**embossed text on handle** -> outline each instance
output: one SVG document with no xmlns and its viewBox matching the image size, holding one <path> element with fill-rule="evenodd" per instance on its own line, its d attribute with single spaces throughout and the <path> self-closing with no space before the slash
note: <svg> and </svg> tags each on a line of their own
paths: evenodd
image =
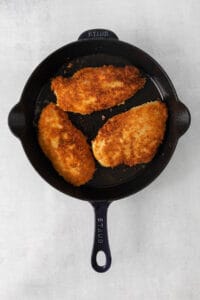
<svg viewBox="0 0 200 300">
<path fill-rule="evenodd" d="M 109 35 L 108 31 L 92 31 L 88 32 L 88 37 L 92 38 L 99 37 L 108 37 Z"/>
<path fill-rule="evenodd" d="M 103 223 L 103 218 L 97 218 L 97 241 L 100 245 L 101 244 L 104 242 L 103 237 L 103 226 L 104 228 Z"/>
</svg>

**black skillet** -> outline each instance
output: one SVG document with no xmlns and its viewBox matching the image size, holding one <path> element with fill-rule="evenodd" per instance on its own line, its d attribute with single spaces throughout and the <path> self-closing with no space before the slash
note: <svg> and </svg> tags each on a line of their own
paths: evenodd
<svg viewBox="0 0 200 300">
<path fill-rule="evenodd" d="M 91 262 L 94 269 L 99 272 L 105 272 L 111 266 L 111 255 L 108 241 L 107 228 L 107 208 L 112 201 L 125 197 L 137 192 L 148 185 L 158 176 L 168 163 L 174 151 L 180 136 L 184 134 L 190 124 L 190 113 L 183 103 L 179 101 L 175 90 L 168 76 L 158 63 L 142 50 L 125 42 L 119 41 L 117 36 L 112 31 L 101 29 L 94 29 L 82 33 L 78 40 L 59 49 L 45 59 L 33 72 L 25 86 L 19 103 L 14 106 L 9 115 L 9 125 L 11 130 L 21 141 L 25 152 L 32 165 L 43 178 L 50 184 L 60 191 L 76 198 L 89 201 L 93 205 L 95 212 L 95 236 Z M 100 66 L 109 64 L 123 66 L 130 64 L 137 66 L 147 78 L 147 82 L 144 88 L 122 105 L 106 110 L 84 116 L 72 113 L 68 114 L 73 123 L 87 135 L 89 143 L 95 137 L 100 127 L 112 116 L 148 101 L 160 99 L 167 104 L 169 115 L 165 138 L 154 159 L 148 164 L 143 164 L 133 167 L 121 166 L 114 168 L 103 168 L 96 162 L 97 170 L 92 180 L 83 186 L 77 188 L 66 182 L 63 178 L 59 176 L 41 150 L 37 140 L 37 120 L 42 108 L 51 101 L 55 101 L 55 97 L 50 89 L 50 79 L 59 74 L 70 76 L 77 70 L 87 66 Z M 100 266 L 97 262 L 97 254 L 100 250 L 105 253 L 106 261 L 104 266 Z"/>
</svg>

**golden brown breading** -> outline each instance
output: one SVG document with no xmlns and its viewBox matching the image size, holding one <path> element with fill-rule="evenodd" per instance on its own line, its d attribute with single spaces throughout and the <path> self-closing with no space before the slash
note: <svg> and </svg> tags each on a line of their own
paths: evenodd
<svg viewBox="0 0 200 300">
<path fill-rule="evenodd" d="M 84 184 L 92 178 L 95 171 L 95 163 L 89 146 L 83 133 L 74 126 L 69 119 L 66 113 L 64 112 L 54 104 L 50 103 L 43 109 L 41 114 L 38 125 L 38 137 L 39 143 L 44 153 L 48 157 L 59 174 L 64 177 L 65 180 L 71 183 L 76 186 Z"/>
<path fill-rule="evenodd" d="M 92 143 L 93 152 L 95 157 L 102 166 L 109 167 L 114 167 L 123 163 L 126 165 L 131 166 L 142 163 L 147 163 L 151 161 L 156 153 L 159 145 L 162 141 L 164 136 L 167 118 L 168 114 L 166 105 L 160 101 L 156 101 L 152 102 L 149 102 L 133 108 L 126 112 L 116 115 L 108 120 L 99 131 L 96 137 Z"/>
<path fill-rule="evenodd" d="M 109 66 L 95 67 L 90 67 L 84 68 L 78 71 L 70 78 L 66 78 L 59 76 L 53 79 L 51 83 L 51 88 L 54 92 L 57 98 L 57 105 L 65 111 L 83 114 L 89 114 L 93 112 L 113 107 L 113 106 L 121 104 L 136 93 L 140 89 L 144 86 L 146 80 L 140 74 L 139 70 L 133 66 L 117 67 L 110 65 Z"/>
</svg>

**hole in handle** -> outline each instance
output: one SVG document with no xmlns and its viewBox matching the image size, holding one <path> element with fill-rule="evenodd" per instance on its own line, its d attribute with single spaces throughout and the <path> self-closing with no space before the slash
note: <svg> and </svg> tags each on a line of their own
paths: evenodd
<svg viewBox="0 0 200 300">
<path fill-rule="evenodd" d="M 107 253 L 103 250 L 97 250 L 97 252 L 93 252 L 91 261 L 93 269 L 96 271 L 100 273 L 106 272 L 110 267 L 111 265 L 111 261 L 112 261 L 110 253 Z"/>
<path fill-rule="evenodd" d="M 105 267 L 106 265 L 106 256 L 104 252 L 105 251 L 99 250 L 101 251 L 98 251 L 96 255 L 96 259 L 97 265 L 99 265 L 101 267 Z"/>
</svg>

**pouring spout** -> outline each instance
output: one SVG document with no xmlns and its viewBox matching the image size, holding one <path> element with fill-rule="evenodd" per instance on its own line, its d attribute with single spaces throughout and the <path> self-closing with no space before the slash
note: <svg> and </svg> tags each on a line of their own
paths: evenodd
<svg viewBox="0 0 200 300">
<path fill-rule="evenodd" d="M 22 113 L 21 104 L 19 103 L 17 103 L 11 110 L 8 117 L 8 124 L 11 131 L 16 137 L 20 138 L 22 135 L 25 129 L 25 117 L 23 111 Z"/>
<path fill-rule="evenodd" d="M 187 131 L 190 126 L 191 120 L 191 115 L 189 109 L 180 101 L 177 102 L 176 115 L 176 121 L 178 133 L 179 137 L 180 137 Z"/>
</svg>

